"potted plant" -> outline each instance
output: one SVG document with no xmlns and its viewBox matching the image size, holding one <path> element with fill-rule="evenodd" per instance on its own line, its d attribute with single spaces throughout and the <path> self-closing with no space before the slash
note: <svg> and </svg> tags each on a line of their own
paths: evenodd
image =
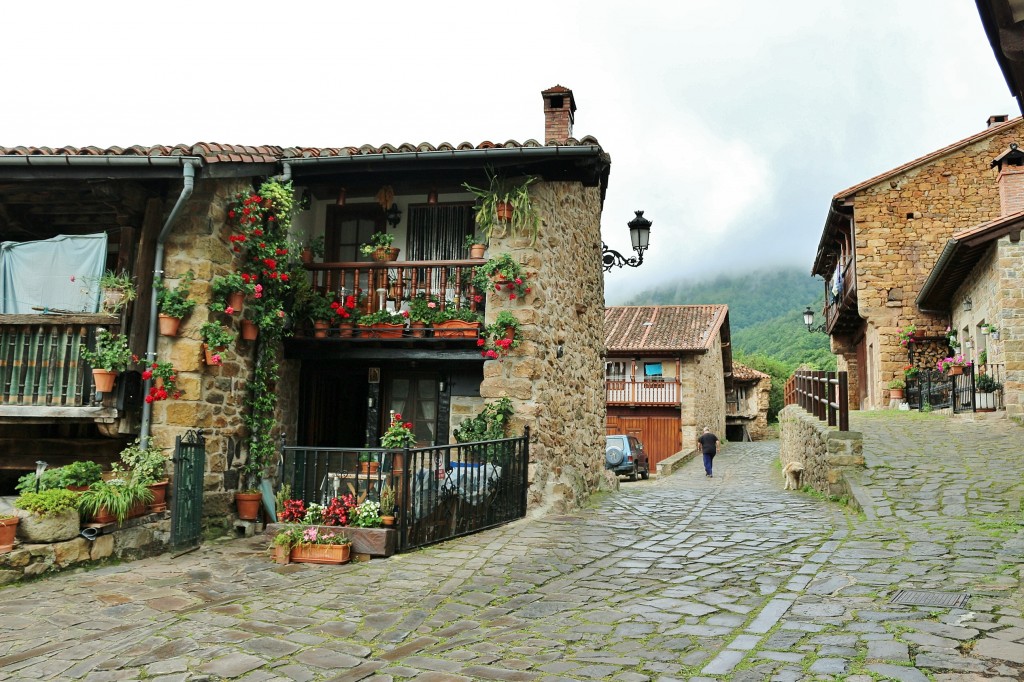
<svg viewBox="0 0 1024 682">
<path fill-rule="evenodd" d="M 107 393 L 112 390 L 116 376 L 127 368 L 132 359 L 132 354 L 125 337 L 118 334 L 112 333 L 105 329 L 99 329 L 96 334 L 95 345 L 94 349 L 84 348 L 81 352 L 82 357 L 92 368 L 92 372 L 97 392 Z"/>
<path fill-rule="evenodd" d="M 295 533 L 292 537 L 290 559 L 298 563 L 340 564 L 349 561 L 351 549 L 351 542 L 345 534 L 334 531 L 325 530 L 312 525 L 291 530 Z"/>
<path fill-rule="evenodd" d="M 271 550 L 276 564 L 287 565 L 290 560 L 291 547 L 296 543 L 295 534 L 295 529 L 289 528 L 279 532 L 275 535 L 271 544 Z"/>
<path fill-rule="evenodd" d="M 91 517 L 93 523 L 109 523 L 113 521 L 121 523 L 130 516 L 133 511 L 153 500 L 153 492 L 142 482 L 129 480 L 125 478 L 113 478 L 108 481 L 99 481 L 92 484 L 89 489 L 81 493 L 78 502 L 78 509 L 84 516 Z"/>
<path fill-rule="evenodd" d="M 890 391 L 890 398 L 896 400 L 903 400 L 904 391 L 906 384 L 903 378 L 894 378 L 889 381 L 887 385 Z"/>
<path fill-rule="evenodd" d="M 482 318 L 480 314 L 466 307 L 457 307 L 453 305 L 448 305 L 436 313 L 434 321 L 434 336 L 444 338 L 475 338 L 478 334 Z"/>
<path fill-rule="evenodd" d="M 358 457 L 358 459 L 360 466 L 359 473 L 366 475 L 374 475 L 378 472 L 379 466 L 379 462 L 375 453 L 371 452 L 361 452 Z"/>
<path fill-rule="evenodd" d="M 370 240 L 360 246 L 360 251 L 363 255 L 372 257 L 375 261 L 393 261 L 397 259 L 400 249 L 392 246 L 394 239 L 394 235 L 384 232 L 376 232 L 371 235 Z"/>
<path fill-rule="evenodd" d="M 24 492 L 13 502 L 13 506 L 25 513 L 19 513 L 20 520 L 17 533 L 24 540 L 29 542 L 46 543 L 62 542 L 76 537 L 79 533 L 79 520 L 77 510 L 80 493 L 61 488 L 54 488 L 37 492 Z"/>
<path fill-rule="evenodd" d="M 464 246 L 467 250 L 471 259 L 483 259 L 487 247 L 482 238 L 477 236 L 475 231 L 466 236 L 464 243 Z"/>
<path fill-rule="evenodd" d="M 911 324 L 899 330 L 898 336 L 900 345 L 905 348 L 917 341 L 917 330 L 915 325 Z"/>
<path fill-rule="evenodd" d="M 196 305 L 196 301 L 190 298 L 190 289 L 195 277 L 194 272 L 190 269 L 179 279 L 178 284 L 175 288 L 168 287 L 162 282 L 157 284 L 157 298 L 160 322 L 160 334 L 167 336 L 177 336 L 178 328 L 182 319 L 187 316 Z"/>
<path fill-rule="evenodd" d="M 10 552 L 13 548 L 18 524 L 20 520 L 18 516 L 0 511 L 0 553 Z"/>
<path fill-rule="evenodd" d="M 282 504 L 281 511 L 279 514 L 279 520 L 283 522 L 297 523 L 303 521 L 308 512 L 304 500 L 285 499 Z"/>
<path fill-rule="evenodd" d="M 413 432 L 413 424 L 410 422 L 402 422 L 402 414 L 392 411 L 390 414 L 390 423 L 388 428 L 381 437 L 380 441 L 381 447 L 391 449 L 401 449 L 413 447 L 415 444 L 415 436 Z"/>
<path fill-rule="evenodd" d="M 473 286 L 481 293 L 492 291 L 498 294 L 506 293 L 510 301 L 524 296 L 531 291 L 527 275 L 519 263 L 507 252 L 491 258 L 482 265 L 475 268 L 471 279 Z"/>
<path fill-rule="evenodd" d="M 396 495 L 395 489 L 386 482 L 382 487 L 380 493 L 379 513 L 382 524 L 387 527 L 394 525 L 395 520 L 394 511 Z"/>
<path fill-rule="evenodd" d="M 354 325 L 358 323 L 362 315 L 362 312 L 359 306 L 359 300 L 356 295 L 350 294 L 344 296 L 341 301 L 333 301 L 330 306 L 334 313 L 339 326 L 339 338 L 347 338 L 353 336 Z"/>
<path fill-rule="evenodd" d="M 301 252 L 301 261 L 305 264 L 309 264 L 313 262 L 314 258 L 323 258 L 325 255 L 325 235 L 320 235 L 310 239 L 303 248 Z"/>
<path fill-rule="evenodd" d="M 332 308 L 332 300 L 317 291 L 311 291 L 305 302 L 304 309 L 304 314 L 314 327 L 314 338 L 325 338 L 333 320 L 336 316 L 336 308 Z"/>
<path fill-rule="evenodd" d="M 512 349 L 518 347 L 521 342 L 519 331 L 519 320 L 509 311 L 502 310 L 493 323 L 487 327 L 483 336 L 478 341 L 482 356 L 489 359 L 500 359 Z"/>
<path fill-rule="evenodd" d="M 998 382 L 992 375 L 986 373 L 977 375 L 975 386 L 975 392 L 976 401 L 975 408 L 980 411 L 995 411 L 996 407 L 996 399 L 994 392 L 1003 388 L 1002 383 Z"/>
<path fill-rule="evenodd" d="M 964 367 L 970 366 L 971 362 L 965 358 L 961 353 L 956 355 L 938 360 L 937 367 L 941 372 L 948 372 L 952 376 L 963 374 Z"/>
<path fill-rule="evenodd" d="M 423 293 L 418 294 L 409 301 L 409 325 L 413 337 L 422 337 L 426 335 L 426 328 L 432 325 L 440 309 L 439 303 L 436 297 Z"/>
<path fill-rule="evenodd" d="M 244 304 L 245 295 L 252 292 L 253 287 L 251 283 L 246 281 L 241 274 L 233 272 L 225 275 L 215 276 L 210 283 L 213 297 L 208 306 L 210 310 L 217 312 L 223 312 L 230 315 L 240 311 Z"/>
<path fill-rule="evenodd" d="M 59 474 L 61 484 L 65 487 L 71 490 L 81 491 L 86 489 L 94 482 L 101 480 L 102 476 L 102 469 L 100 465 L 91 461 L 77 461 L 56 469 Z"/>
<path fill-rule="evenodd" d="M 916 380 L 919 372 L 919 368 L 910 364 L 908 364 L 903 366 L 903 371 L 905 382 Z"/>
<path fill-rule="evenodd" d="M 350 518 L 350 525 L 359 528 L 373 528 L 381 526 L 380 503 L 374 500 L 367 499 L 355 507 L 352 511 Z"/>
<path fill-rule="evenodd" d="M 236 334 L 232 332 L 223 325 L 216 322 L 206 322 L 201 325 L 199 332 L 203 342 L 204 360 L 207 365 L 218 365 L 222 364 L 221 354 L 236 337 Z"/>
<path fill-rule="evenodd" d="M 492 171 L 487 171 L 488 187 L 479 188 L 464 182 L 463 187 L 477 197 L 478 201 L 475 207 L 475 221 L 478 229 L 488 242 L 496 229 L 502 230 L 501 235 L 507 234 L 529 237 L 533 245 L 536 241 L 539 231 L 540 219 L 529 196 L 529 188 L 538 178 L 532 175 L 522 180 L 513 180 L 502 178 Z"/>
<path fill-rule="evenodd" d="M 177 399 L 181 397 L 181 391 L 176 389 L 177 373 L 172 363 L 164 361 L 155 361 L 142 371 L 142 379 L 146 381 L 153 380 L 148 393 L 145 397 L 145 402 L 149 403 L 164 400 L 170 397 Z"/>
<path fill-rule="evenodd" d="M 129 302 L 136 298 L 137 292 L 133 279 L 125 270 L 117 273 L 108 269 L 100 278 L 99 282 L 104 294 L 102 308 L 104 312 L 117 313 Z"/>
<path fill-rule="evenodd" d="M 397 338 L 402 336 L 409 313 L 404 311 L 402 312 L 391 312 L 385 308 L 361 317 L 360 324 L 371 328 L 373 336 L 380 338 Z"/>
<path fill-rule="evenodd" d="M 148 487 L 152 493 L 152 499 L 149 504 L 148 512 L 152 513 L 166 510 L 166 494 L 169 481 L 166 472 L 166 468 L 168 460 L 160 449 L 151 447 L 145 449 L 141 447 L 140 439 L 136 439 L 123 449 L 120 453 L 120 460 L 130 470 L 130 477 L 133 482 L 137 482 Z"/>
</svg>

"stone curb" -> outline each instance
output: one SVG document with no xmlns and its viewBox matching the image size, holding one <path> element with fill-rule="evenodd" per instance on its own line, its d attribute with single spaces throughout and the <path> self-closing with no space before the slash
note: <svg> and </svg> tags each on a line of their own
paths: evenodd
<svg viewBox="0 0 1024 682">
<path fill-rule="evenodd" d="M 696 449 L 687 452 L 681 451 L 659 462 L 657 466 L 656 471 L 651 474 L 654 478 L 671 475 L 681 468 L 688 462 L 695 457 L 697 453 Z"/>
</svg>

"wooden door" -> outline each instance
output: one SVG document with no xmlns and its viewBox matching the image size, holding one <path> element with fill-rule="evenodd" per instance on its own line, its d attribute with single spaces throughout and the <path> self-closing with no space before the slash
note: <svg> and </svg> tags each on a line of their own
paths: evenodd
<svg viewBox="0 0 1024 682">
<path fill-rule="evenodd" d="M 673 410 L 663 412 L 652 409 L 643 411 L 630 409 L 628 414 L 620 413 L 616 414 L 610 409 L 606 421 L 606 434 L 619 433 L 636 436 L 641 440 L 653 471 L 657 463 L 677 453 L 682 449 L 679 413 Z"/>
</svg>

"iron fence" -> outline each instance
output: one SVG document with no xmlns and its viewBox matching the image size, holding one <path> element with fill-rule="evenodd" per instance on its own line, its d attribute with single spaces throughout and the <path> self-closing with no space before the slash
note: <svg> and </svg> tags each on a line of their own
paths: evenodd
<svg viewBox="0 0 1024 682">
<path fill-rule="evenodd" d="M 370 448 L 318 448 L 294 446 L 283 447 L 283 482 L 291 486 L 293 498 L 326 505 L 332 498 L 351 493 L 358 500 L 369 499 L 378 500 L 384 484 L 390 485 L 396 494 L 395 509 L 398 551 L 427 545 L 501 525 L 526 516 L 528 482 L 529 434 L 528 428 L 522 437 L 424 448 L 394 449 Z"/>
<path fill-rule="evenodd" d="M 922 411 L 937 409 L 951 409 L 954 413 L 975 412 L 975 375 L 973 366 L 966 366 L 961 374 L 946 374 L 936 369 L 920 370 L 916 376 L 907 380 L 906 397 L 910 408 Z"/>
</svg>

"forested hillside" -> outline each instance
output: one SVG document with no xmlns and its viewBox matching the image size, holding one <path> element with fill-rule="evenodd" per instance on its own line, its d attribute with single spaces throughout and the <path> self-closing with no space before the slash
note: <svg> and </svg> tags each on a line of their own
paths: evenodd
<svg viewBox="0 0 1024 682">
<path fill-rule="evenodd" d="M 730 310 L 730 324 L 734 351 L 745 356 L 761 355 L 779 362 L 790 370 L 804 363 L 820 369 L 834 369 L 834 358 L 829 351 L 828 336 L 821 333 L 808 333 L 803 323 L 802 312 L 809 304 L 816 312 L 821 309 L 824 286 L 820 280 L 809 276 L 806 271 L 795 268 L 780 268 L 735 275 L 725 275 L 701 282 L 680 282 L 662 286 L 639 295 L 631 301 L 629 305 L 727 304 Z M 820 315 L 816 315 L 816 324 L 822 323 Z"/>
</svg>

